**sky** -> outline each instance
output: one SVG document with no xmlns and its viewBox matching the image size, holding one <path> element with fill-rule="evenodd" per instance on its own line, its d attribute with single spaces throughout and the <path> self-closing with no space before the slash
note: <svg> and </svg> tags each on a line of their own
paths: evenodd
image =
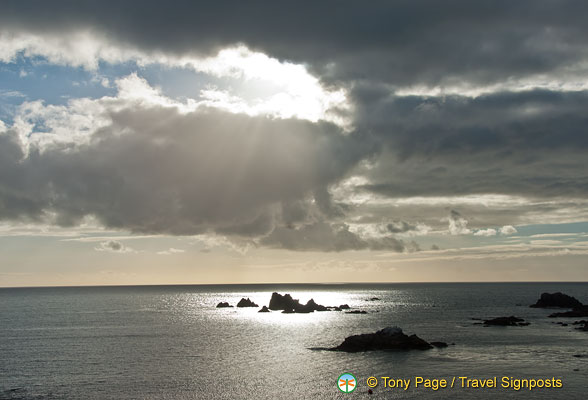
<svg viewBox="0 0 588 400">
<path fill-rule="evenodd" d="M 232 1 L 199 2 L 189 1 L 19 1 L 5 0 L 0 5 L 0 286 L 175 284 L 317 282 L 554 281 L 588 281 L 588 23 L 588 3 L 580 1 L 322 1 L 318 2 Z"/>
</svg>

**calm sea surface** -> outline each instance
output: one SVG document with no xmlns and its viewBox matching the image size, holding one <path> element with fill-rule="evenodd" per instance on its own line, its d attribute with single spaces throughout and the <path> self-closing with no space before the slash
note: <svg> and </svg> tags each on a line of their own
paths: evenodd
<svg viewBox="0 0 588 400">
<path fill-rule="evenodd" d="M 273 399 L 362 398 L 379 399 L 498 398 L 585 399 L 588 380 L 588 333 L 552 323 L 569 320 L 546 318 L 552 310 L 528 308 L 544 292 L 562 291 L 588 304 L 588 283 L 495 283 L 486 284 L 294 285 L 240 285 L 0 289 L 0 399 Z M 412 379 L 416 376 L 451 379 L 455 376 L 482 378 L 509 376 L 517 378 L 559 378 L 564 381 L 562 389 L 463 389 L 458 387 L 436 391 L 411 387 L 406 391 L 378 386 L 370 397 L 365 381 L 370 376 Z M 430 351 L 347 353 L 309 350 L 316 347 L 333 347 L 349 335 L 369 332 L 395 325 L 428 341 L 442 340 L 456 345 Z M 290 293 L 304 303 L 311 298 L 323 305 L 349 304 L 353 308 L 369 311 L 364 315 L 353 315 L 340 312 L 317 312 L 310 314 L 257 313 L 258 308 L 218 309 L 214 307 L 220 300 L 236 304 L 241 297 L 249 297 L 259 305 L 268 305 L 272 291 Z M 532 324 L 526 327 L 484 327 L 473 324 L 473 317 L 493 317 L 510 315 L 523 317 Z M 340 393 L 335 382 L 344 371 L 354 374 L 360 382 L 353 393 Z"/>
</svg>

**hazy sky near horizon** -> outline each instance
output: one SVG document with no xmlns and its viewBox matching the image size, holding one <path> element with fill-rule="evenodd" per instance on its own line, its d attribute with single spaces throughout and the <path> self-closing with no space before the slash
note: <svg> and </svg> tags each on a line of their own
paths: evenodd
<svg viewBox="0 0 588 400">
<path fill-rule="evenodd" d="M 0 3 L 0 286 L 116 284 L 280 282 L 588 280 L 588 3 L 578 1 L 327 1 L 313 2 L 227 1 L 209 2 L 103 1 L 20 1 Z"/>
</svg>

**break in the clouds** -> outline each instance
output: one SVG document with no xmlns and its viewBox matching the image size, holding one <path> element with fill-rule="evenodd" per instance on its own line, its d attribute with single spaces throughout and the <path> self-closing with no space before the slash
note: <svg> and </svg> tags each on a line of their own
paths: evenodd
<svg viewBox="0 0 588 400">
<path fill-rule="evenodd" d="M 301 251 L 390 250 L 409 253 L 440 246 L 432 241 L 442 237 L 444 248 L 470 240 L 501 240 L 518 232 L 521 226 L 576 223 L 587 221 L 588 79 L 587 6 L 577 1 L 448 1 L 403 1 L 287 3 L 265 2 L 177 2 L 163 8 L 159 2 L 72 2 L 4 1 L 0 6 L 0 61 L 6 87 L 0 93 L 0 218 L 11 223 L 34 223 L 74 227 L 91 217 L 103 228 L 135 233 L 222 236 L 236 244 Z M 121 252 L 114 242 L 104 242 L 95 249 Z M 48 83 L 54 76 L 63 76 L 52 89 Z M 179 253 L 172 247 L 158 254 Z"/>
</svg>

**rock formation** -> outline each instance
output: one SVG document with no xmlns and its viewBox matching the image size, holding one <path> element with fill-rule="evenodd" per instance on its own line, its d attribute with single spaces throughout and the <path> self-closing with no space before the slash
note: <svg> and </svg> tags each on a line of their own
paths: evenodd
<svg viewBox="0 0 588 400">
<path fill-rule="evenodd" d="M 400 327 L 388 327 L 373 333 L 355 335 L 347 337 L 339 346 L 329 349 L 335 351 L 354 352 L 358 352 L 378 350 L 425 350 L 433 348 L 432 345 L 415 335 L 405 335 Z"/>
<path fill-rule="evenodd" d="M 575 298 L 571 296 L 564 294 L 560 292 L 554 293 L 542 293 L 540 299 L 534 304 L 529 307 L 536 308 L 551 308 L 555 307 L 560 308 L 572 308 L 581 307 L 582 303 Z"/>
<path fill-rule="evenodd" d="M 237 307 L 258 307 L 258 305 L 256 304 L 248 298 L 247 299 L 243 298 L 238 302 Z"/>
</svg>

